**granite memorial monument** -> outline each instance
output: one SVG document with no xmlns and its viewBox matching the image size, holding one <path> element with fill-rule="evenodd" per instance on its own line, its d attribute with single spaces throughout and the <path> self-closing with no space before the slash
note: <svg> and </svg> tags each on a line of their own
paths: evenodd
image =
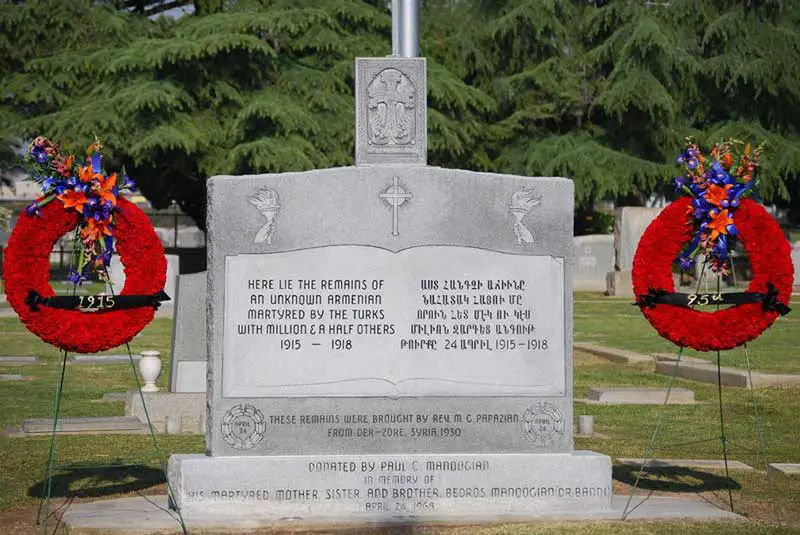
<svg viewBox="0 0 800 535">
<path fill-rule="evenodd" d="M 195 514 L 254 515 L 264 518 L 383 520 L 550 514 L 567 511 L 607 511 L 611 506 L 611 462 L 607 456 L 573 449 L 572 334 L 573 183 L 565 178 L 533 178 L 427 167 L 425 61 L 416 55 L 415 2 L 404 2 L 412 38 L 401 40 L 400 57 L 356 59 L 356 167 L 251 176 L 216 176 L 208 182 L 208 405 L 206 455 L 173 455 L 169 464 L 169 479 L 185 519 Z"/>
</svg>

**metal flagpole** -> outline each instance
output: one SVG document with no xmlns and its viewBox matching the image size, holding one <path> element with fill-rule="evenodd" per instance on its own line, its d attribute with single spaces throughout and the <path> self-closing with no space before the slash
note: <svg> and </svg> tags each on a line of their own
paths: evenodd
<svg viewBox="0 0 800 535">
<path fill-rule="evenodd" d="M 418 4 L 417 0 L 392 0 L 392 56 L 411 58 L 419 56 L 419 25 Z"/>
</svg>

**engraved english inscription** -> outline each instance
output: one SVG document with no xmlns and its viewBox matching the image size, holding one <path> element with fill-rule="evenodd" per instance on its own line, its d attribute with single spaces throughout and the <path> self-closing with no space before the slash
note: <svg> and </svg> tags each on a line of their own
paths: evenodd
<svg viewBox="0 0 800 535">
<path fill-rule="evenodd" d="M 368 102 L 368 144 L 380 146 L 395 145 L 401 146 L 415 144 L 415 111 L 416 89 L 413 83 L 407 76 L 397 69 L 390 68 L 380 71 L 367 86 Z"/>
<path fill-rule="evenodd" d="M 415 247 L 396 253 L 368 246 L 330 246 L 291 252 L 227 256 L 223 366 L 224 397 L 320 396 L 565 395 L 563 259 L 547 256 L 514 255 L 473 248 L 446 246 Z"/>
</svg>

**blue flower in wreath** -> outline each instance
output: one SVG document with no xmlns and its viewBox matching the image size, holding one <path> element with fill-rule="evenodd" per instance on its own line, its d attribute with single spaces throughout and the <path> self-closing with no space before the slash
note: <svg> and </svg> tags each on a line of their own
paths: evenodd
<svg viewBox="0 0 800 535">
<path fill-rule="evenodd" d="M 40 206 L 38 201 L 33 201 L 31 204 L 25 207 L 25 211 L 26 215 L 30 217 L 35 215 L 41 218 Z"/>
</svg>

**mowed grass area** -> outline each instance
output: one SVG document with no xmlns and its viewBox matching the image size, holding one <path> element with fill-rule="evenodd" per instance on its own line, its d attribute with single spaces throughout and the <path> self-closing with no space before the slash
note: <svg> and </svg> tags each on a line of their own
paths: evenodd
<svg viewBox="0 0 800 535">
<path fill-rule="evenodd" d="M 730 487 L 737 512 L 756 520 L 748 523 L 632 522 L 536 524 L 507 524 L 499 526 L 414 526 L 413 533 L 548 534 L 605 534 L 622 535 L 688 533 L 771 534 L 800 533 L 800 478 L 766 478 L 764 471 L 732 472 L 729 480 L 719 471 L 685 469 L 644 477 L 636 496 L 645 496 L 651 491 L 659 494 L 696 493 L 709 502 L 725 505 Z M 726 427 L 731 446 L 731 458 L 761 469 L 752 401 L 755 394 L 769 462 L 800 462 L 800 389 L 748 390 L 728 388 L 723 391 Z M 0 373 L 20 373 L 31 379 L 23 382 L 0 382 L 0 428 L 19 425 L 24 418 L 49 417 L 57 373 L 57 351 L 29 334 L 16 318 L 0 318 L 0 355 L 39 355 L 43 366 L 3 367 Z M 694 390 L 699 405 L 666 407 L 654 449 L 655 457 L 720 459 L 719 414 L 716 386 L 677 380 L 674 385 Z M 672 351 L 668 342 L 662 342 L 629 301 L 606 299 L 587 294 L 576 295 L 575 339 L 641 351 Z M 643 456 L 661 411 L 660 406 L 600 406 L 575 403 L 575 415 L 588 414 L 595 416 L 595 439 L 576 438 L 576 449 L 589 449 L 610 455 L 612 459 Z M 36 506 L 49 448 L 49 437 L 15 438 L 0 436 L 0 527 L 4 512 L 14 513 L 18 508 Z M 135 386 L 129 364 L 97 366 L 68 364 L 62 411 L 63 416 L 118 416 L 124 413 L 123 403 L 99 403 L 105 392 L 123 392 Z M 149 435 L 74 435 L 57 437 L 58 463 L 97 463 L 139 462 L 156 467 Z M 152 467 L 136 471 L 91 473 L 75 470 L 59 473 L 57 489 L 83 490 L 86 497 L 113 497 L 134 491 L 165 492 L 162 478 Z M 589 388 L 599 386 L 666 386 L 670 378 L 656 375 L 647 366 L 624 366 L 576 351 L 574 377 L 575 399 L 585 398 Z M 166 387 L 172 320 L 158 318 L 131 343 L 133 353 L 152 348 L 161 351 L 165 361 L 160 386 Z M 157 435 L 162 454 L 204 452 L 204 441 L 201 435 L 177 436 Z M 792 370 L 773 333 L 759 343 L 761 353 L 770 355 L 776 369 Z M 635 473 L 617 464 L 615 468 L 615 492 L 628 493 Z M 787 344 L 800 347 L 797 334 L 783 333 Z M 392 531 L 354 530 L 358 532 L 387 534 Z M 124 347 L 108 353 L 125 353 Z"/>
<path fill-rule="evenodd" d="M 632 298 L 609 298 L 597 293 L 575 293 L 575 341 L 591 343 L 639 352 L 645 354 L 658 353 L 677 354 L 678 346 L 658 336 L 633 302 Z M 783 317 L 779 317 L 773 325 L 758 338 L 747 345 L 751 367 L 756 371 L 800 374 L 800 312 L 800 305 L 794 303 L 794 311 Z M 744 347 L 721 353 L 722 365 L 745 368 L 747 363 Z M 716 352 L 700 352 L 685 350 L 682 355 L 703 358 L 716 363 Z"/>
</svg>

